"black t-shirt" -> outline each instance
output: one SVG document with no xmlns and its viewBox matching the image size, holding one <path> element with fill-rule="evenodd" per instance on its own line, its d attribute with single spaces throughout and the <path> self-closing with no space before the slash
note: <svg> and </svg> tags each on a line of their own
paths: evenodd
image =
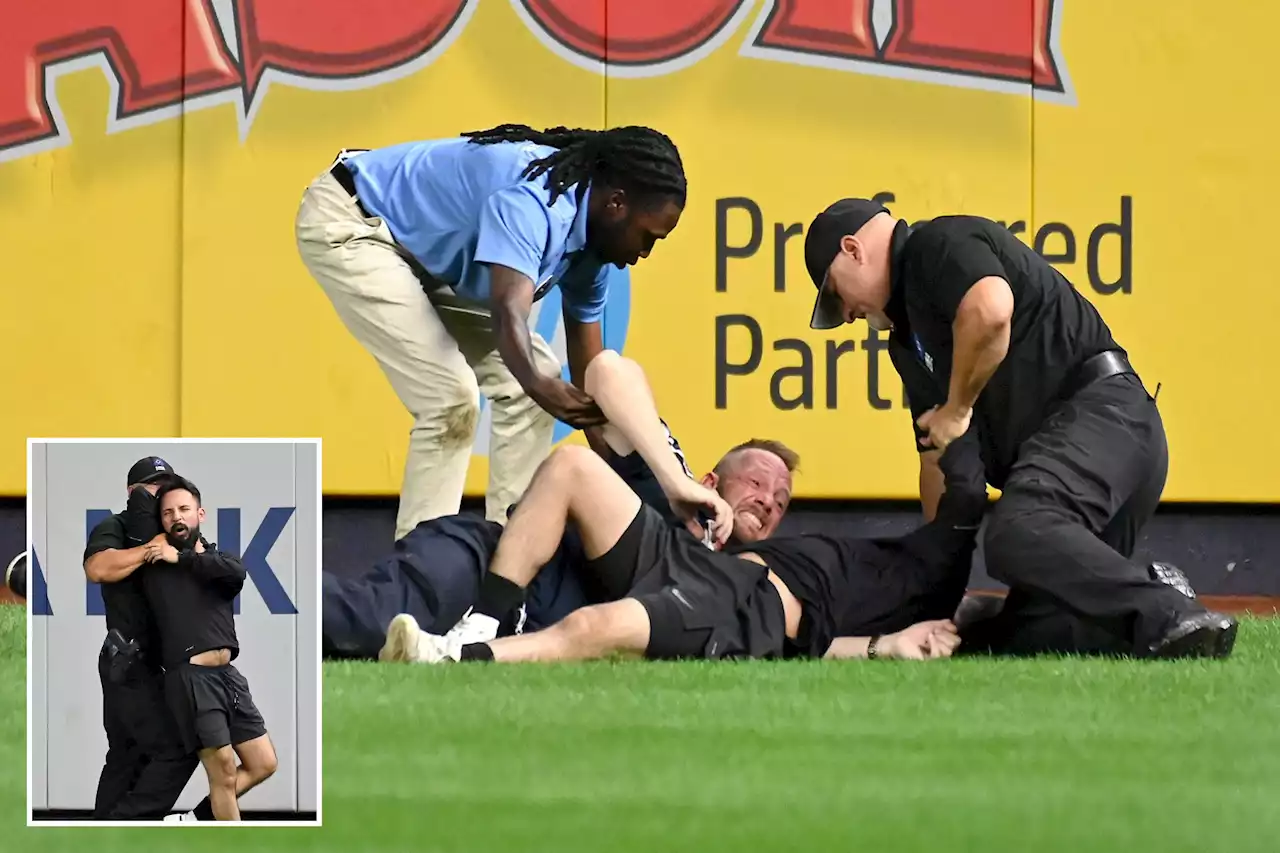
<svg viewBox="0 0 1280 853">
<path fill-rule="evenodd" d="M 991 220 L 969 216 L 939 217 L 912 230 L 897 246 L 893 268 L 893 294 L 888 311 L 900 351 L 894 365 L 898 366 L 905 348 L 934 380 L 932 393 L 920 391 L 934 406 L 946 401 L 950 384 L 953 338 L 951 328 L 962 300 L 972 286 L 985 277 L 999 277 L 1007 282 L 1015 299 L 1008 353 L 977 399 L 971 429 L 976 427 L 989 482 L 1000 488 L 1016 459 L 1019 446 L 1038 430 L 1052 403 L 1061 397 L 1064 382 L 1085 360 L 1107 350 L 1120 350 L 1098 312 L 1058 271 L 1006 229 Z M 908 381 L 908 394 L 914 414 L 916 391 Z"/>
<path fill-rule="evenodd" d="M 955 578 L 962 586 L 966 580 L 978 529 L 988 502 L 978 454 L 956 452 L 958 441 L 940 457 L 946 484 L 934 520 L 901 537 L 865 538 L 811 534 L 779 537 L 725 547 L 727 553 L 751 552 L 759 555 L 802 604 L 802 614 L 796 639 L 788 643 L 787 655 L 824 656 L 834 638 L 841 636 L 862 636 L 868 614 L 892 615 L 909 602 L 902 599 L 902 590 L 911 588 L 910 577 Z M 897 579 L 902 582 L 884 582 L 883 578 Z"/>
<path fill-rule="evenodd" d="M 143 655 L 148 661 L 158 662 L 159 645 L 156 622 L 149 607 L 144 593 L 142 579 L 147 567 L 143 565 L 121 581 L 100 584 L 104 605 L 107 629 L 119 631 L 128 640 L 136 640 Z M 121 512 L 103 519 L 91 532 L 84 553 L 84 561 L 97 554 L 107 550 L 125 550 L 130 547 L 126 542 L 125 513 Z"/>
<path fill-rule="evenodd" d="M 911 415 L 915 440 L 914 445 L 918 452 L 929 450 L 918 442 L 928 434 L 915 424 L 926 411 L 945 404 L 948 389 L 930 372 L 911 339 L 909 330 L 904 334 L 902 329 L 909 329 L 899 294 L 895 290 L 895 303 L 890 304 L 890 313 L 895 319 L 895 330 L 889 336 L 887 350 L 895 369 L 903 383 Z M 911 232 L 906 222 L 900 222 L 893 235 L 893 251 L 895 259 L 895 281 L 899 278 L 897 272 L 907 240 Z M 972 428 L 966 435 L 968 452 L 977 453 L 976 438 L 972 438 L 975 432 Z"/>
<path fill-rule="evenodd" d="M 859 549 L 866 546 L 867 540 L 830 536 L 823 534 L 805 534 L 794 536 L 778 536 L 752 543 L 731 544 L 723 550 L 731 554 L 749 552 L 758 554 L 802 604 L 802 614 L 796 639 L 788 643 L 788 655 L 796 654 L 819 657 L 825 653 L 835 635 L 836 620 L 842 610 L 847 586 L 846 571 L 857 563 Z"/>
<path fill-rule="evenodd" d="M 234 622 L 233 601 L 243 586 L 246 574 L 241 560 L 210 545 L 203 554 L 189 550 L 180 551 L 178 563 L 159 562 L 149 565 L 143 579 L 143 586 L 158 625 L 163 646 L 162 659 L 166 667 L 185 662 L 192 656 L 211 649 L 228 648 L 234 661 L 239 649 Z"/>
</svg>

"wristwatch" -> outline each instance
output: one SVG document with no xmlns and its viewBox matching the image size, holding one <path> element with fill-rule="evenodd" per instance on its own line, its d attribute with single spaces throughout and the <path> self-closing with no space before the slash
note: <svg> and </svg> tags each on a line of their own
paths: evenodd
<svg viewBox="0 0 1280 853">
<path fill-rule="evenodd" d="M 882 635 L 875 635 L 870 638 L 867 648 L 867 658 L 871 660 L 878 658 L 878 645 Z"/>
</svg>

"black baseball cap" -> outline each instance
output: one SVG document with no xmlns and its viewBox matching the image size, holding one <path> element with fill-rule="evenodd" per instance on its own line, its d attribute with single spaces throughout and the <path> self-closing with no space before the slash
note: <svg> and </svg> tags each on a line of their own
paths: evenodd
<svg viewBox="0 0 1280 853">
<path fill-rule="evenodd" d="M 815 217 L 808 230 L 805 241 L 805 261 L 808 272 L 818 291 L 810 323 L 811 329 L 824 330 L 840 327 L 845 321 L 842 303 L 837 294 L 825 286 L 829 267 L 840 252 L 840 242 L 844 236 L 856 234 L 873 216 L 889 212 L 883 205 L 867 199 L 847 198 L 835 202 Z"/>
<path fill-rule="evenodd" d="M 176 471 L 164 460 L 155 456 L 139 459 L 129 470 L 128 475 L 127 486 L 147 483 L 166 475 L 173 475 Z"/>
</svg>

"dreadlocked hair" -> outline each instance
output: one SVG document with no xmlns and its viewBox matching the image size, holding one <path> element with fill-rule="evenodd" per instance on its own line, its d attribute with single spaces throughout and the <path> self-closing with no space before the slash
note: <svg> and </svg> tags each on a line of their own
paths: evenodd
<svg viewBox="0 0 1280 853">
<path fill-rule="evenodd" d="M 534 180 L 545 174 L 550 193 L 549 206 L 576 184 L 577 196 L 580 201 L 590 181 L 596 181 L 641 196 L 670 197 L 683 207 L 686 200 L 686 180 L 680 155 L 674 143 L 665 135 L 648 127 L 628 126 L 604 130 L 572 129 L 560 126 L 539 131 L 525 125 L 505 124 L 487 130 L 467 132 L 461 135 L 476 144 L 493 144 L 503 142 L 527 142 L 559 149 L 545 157 L 532 161 L 522 172 L 523 179 Z"/>
</svg>

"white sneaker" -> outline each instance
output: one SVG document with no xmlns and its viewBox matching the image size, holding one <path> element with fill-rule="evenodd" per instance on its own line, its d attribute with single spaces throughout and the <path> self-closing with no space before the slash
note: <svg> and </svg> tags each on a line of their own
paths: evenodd
<svg viewBox="0 0 1280 853">
<path fill-rule="evenodd" d="M 389 624 L 384 644 L 379 653 L 378 660 L 385 662 L 405 662 L 413 660 L 413 653 L 417 646 L 418 638 L 422 633 L 415 619 L 410 614 L 398 614 Z"/>
<path fill-rule="evenodd" d="M 412 662 L 433 664 L 450 660 L 457 661 L 460 654 L 461 644 L 454 644 L 454 655 L 449 655 L 450 643 L 443 637 L 423 632 L 414 618 L 408 614 L 400 614 L 393 619 L 388 628 L 386 641 L 379 654 L 379 660 L 386 662 Z"/>
<path fill-rule="evenodd" d="M 182 822 L 199 822 L 193 811 L 184 813 L 168 815 L 163 818 L 163 822 L 177 823 Z"/>
<path fill-rule="evenodd" d="M 414 618 L 408 614 L 400 614 L 393 619 L 388 628 L 386 641 L 379 655 L 379 660 L 428 663 L 438 663 L 448 661 L 459 662 L 462 646 L 473 643 L 487 642 L 496 638 L 500 623 L 497 619 L 468 610 L 461 620 L 443 636 L 423 632 Z"/>
<path fill-rule="evenodd" d="M 417 651 L 415 659 L 420 662 L 437 663 L 443 661 L 460 661 L 462 647 L 468 644 L 489 642 L 497 637 L 500 621 L 492 617 L 480 614 L 469 609 L 458 623 L 443 636 L 420 633 L 416 641 Z"/>
<path fill-rule="evenodd" d="M 450 644 L 457 643 L 458 647 L 466 644 L 487 642 L 496 639 L 500 625 L 499 619 L 477 613 L 472 609 L 468 609 L 460 621 L 448 632 L 444 635 L 444 639 Z"/>
</svg>

